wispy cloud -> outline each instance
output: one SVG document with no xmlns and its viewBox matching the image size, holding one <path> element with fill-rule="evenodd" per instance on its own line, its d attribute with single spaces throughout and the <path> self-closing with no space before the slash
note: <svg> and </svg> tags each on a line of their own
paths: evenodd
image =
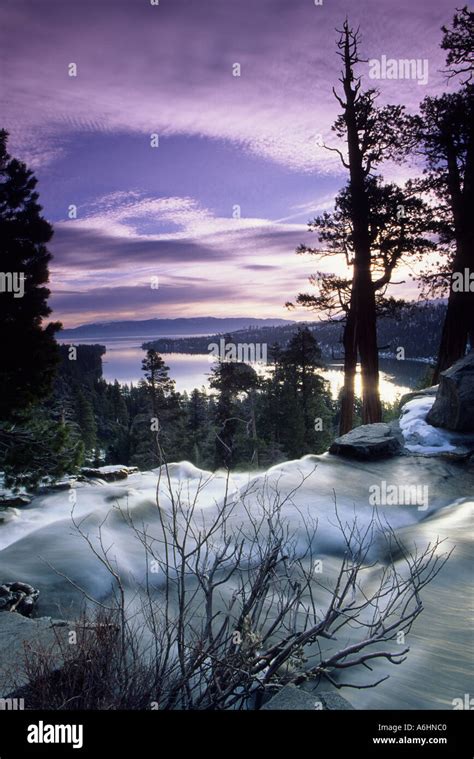
<svg viewBox="0 0 474 759">
<path fill-rule="evenodd" d="M 251 300 L 258 298 L 258 310 L 281 308 L 285 300 L 285 290 L 290 279 L 292 288 L 310 273 L 310 262 L 297 261 L 294 250 L 307 233 L 304 225 L 284 224 L 265 219 L 239 219 L 215 217 L 193 198 L 144 198 L 134 191 L 103 196 L 91 202 L 89 212 L 80 219 L 58 222 L 51 247 L 54 257 L 52 265 L 53 303 L 55 309 L 69 320 L 84 309 L 84 320 L 88 320 L 95 298 L 100 305 L 92 312 L 110 316 L 112 308 L 117 317 L 128 318 L 133 307 L 167 309 L 174 305 L 182 313 L 183 305 L 194 312 L 199 299 L 207 306 L 211 292 L 214 297 L 213 309 L 229 305 L 229 294 L 234 297 L 241 307 L 255 308 Z M 159 226 L 161 222 L 172 223 L 177 231 L 162 233 L 142 233 L 139 229 L 141 218 L 152 219 Z M 151 288 L 154 277 L 159 279 L 159 288 Z"/>
<path fill-rule="evenodd" d="M 306 279 L 317 268 L 329 272 L 334 260 L 318 261 L 293 254 L 298 244 L 316 242 L 307 230 L 307 220 L 333 206 L 335 194 L 348 178 L 337 157 L 320 146 L 336 144 L 331 127 L 339 108 L 331 90 L 340 75 L 334 40 L 348 9 L 344 0 L 331 0 L 318 7 L 309 0 L 241 0 L 237 2 L 180 0 L 153 6 L 145 0 L 98 0 L 83 3 L 58 0 L 17 0 L 0 4 L 0 47 L 3 67 L 2 124 L 11 131 L 11 151 L 39 169 L 41 201 L 54 224 L 52 279 L 54 315 L 69 324 L 94 318 L 139 318 L 145 315 L 240 314 L 287 316 L 283 304 L 307 287 Z M 452 0 L 434 0 L 429 4 L 400 0 L 396 5 L 380 4 L 380 0 L 362 0 L 350 8 L 350 21 L 362 30 L 362 53 L 367 57 L 428 58 L 429 82 L 422 88 L 414 81 L 364 82 L 365 86 L 380 85 L 380 102 L 401 102 L 415 111 L 423 95 L 437 92 L 445 83 L 440 71 L 444 55 L 439 49 L 440 28 L 453 14 Z M 403 181 L 418 168 L 385 166 L 386 178 Z M 68 205 L 77 204 L 78 219 L 67 219 Z M 158 133 L 161 147 L 152 149 L 149 135 Z M 68 76 L 69 63 L 77 64 L 77 77 Z M 150 289 L 151 277 L 159 277 L 159 290 Z M 367 64 L 361 64 L 360 74 L 367 74 Z M 238 63 L 241 76 L 232 76 Z"/>
<path fill-rule="evenodd" d="M 319 135 L 328 143 L 335 141 L 330 129 L 337 107 L 331 89 L 338 76 L 339 60 L 335 53 L 336 26 L 340 26 L 347 10 L 340 0 L 319 6 L 303 1 L 266 0 L 223 3 L 219 0 L 206 0 L 205 4 L 181 0 L 158 6 L 126 0 L 119 2 L 65 3 L 54 0 L 5 4 L 2 9 L 2 50 L 7 62 L 5 79 L 8 88 L 3 115 L 18 141 L 38 159 L 38 129 L 41 144 L 49 146 L 42 157 L 46 160 L 55 153 L 65 132 L 88 131 L 153 133 L 191 135 L 230 140 L 257 154 L 301 171 L 339 171 L 338 159 L 318 146 Z M 439 84 L 442 55 L 438 48 L 440 36 L 439 26 L 452 15 L 452 3 L 442 0 L 423 8 L 407 0 L 382 8 L 378 0 L 362 0 L 351 12 L 355 24 L 362 22 L 364 53 L 402 57 L 427 57 L 430 63 L 430 81 L 422 94 L 416 82 L 383 82 L 384 96 L 413 106 Z M 77 77 L 67 76 L 70 62 L 77 63 Z M 241 66 L 240 77 L 232 76 L 235 62 Z"/>
</svg>

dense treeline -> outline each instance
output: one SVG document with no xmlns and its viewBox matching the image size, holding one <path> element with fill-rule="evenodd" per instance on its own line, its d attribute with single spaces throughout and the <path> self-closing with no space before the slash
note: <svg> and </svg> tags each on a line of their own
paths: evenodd
<svg viewBox="0 0 474 759">
<path fill-rule="evenodd" d="M 274 362 L 264 374 L 259 374 L 251 365 L 232 361 L 217 361 L 211 374 L 210 391 L 196 389 L 189 393 L 178 393 L 162 356 L 149 349 L 143 361 L 144 379 L 135 386 L 107 383 L 101 376 L 101 357 L 105 350 L 100 346 L 61 347 L 61 363 L 53 393 L 54 405 L 60 408 L 66 423 L 81 440 L 83 462 L 135 465 L 142 469 L 149 469 L 167 461 L 186 459 L 203 468 L 267 466 L 286 459 L 326 450 L 334 435 L 336 407 L 330 396 L 328 384 L 316 371 L 322 366 L 319 346 L 307 328 L 299 328 L 285 349 L 273 346 Z"/>
<path fill-rule="evenodd" d="M 401 345 L 404 349 L 406 358 L 435 358 L 439 347 L 446 306 L 443 302 L 429 302 L 410 303 L 403 306 L 395 312 L 380 317 L 377 322 L 377 336 L 379 349 L 395 355 Z M 296 323 L 289 325 L 248 329 L 235 331 L 224 338 L 240 344 L 264 344 L 270 347 L 277 343 L 285 347 L 295 333 Z M 223 336 L 217 335 L 180 338 L 161 338 L 142 344 L 145 349 L 151 348 L 161 353 L 207 354 L 209 344 L 218 343 Z M 341 355 L 343 348 L 342 342 L 344 323 L 342 319 L 331 321 L 308 322 L 306 325 L 318 342 L 324 359 L 330 359 Z"/>
</svg>

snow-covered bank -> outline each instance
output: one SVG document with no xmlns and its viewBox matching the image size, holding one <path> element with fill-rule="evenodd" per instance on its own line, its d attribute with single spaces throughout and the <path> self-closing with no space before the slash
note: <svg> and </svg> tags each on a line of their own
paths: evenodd
<svg viewBox="0 0 474 759">
<path fill-rule="evenodd" d="M 405 440 L 405 446 L 410 452 L 427 455 L 457 452 L 467 452 L 474 447 L 474 435 L 468 435 L 464 433 L 458 433 L 431 425 L 425 420 L 435 401 L 435 396 L 420 396 L 410 401 L 403 406 L 399 425 Z"/>
</svg>

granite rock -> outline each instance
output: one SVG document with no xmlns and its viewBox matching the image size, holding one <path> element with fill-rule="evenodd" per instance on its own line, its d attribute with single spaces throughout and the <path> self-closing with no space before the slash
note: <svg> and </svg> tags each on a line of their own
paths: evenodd
<svg viewBox="0 0 474 759">
<path fill-rule="evenodd" d="M 398 436 L 390 424 L 383 423 L 377 423 L 358 426 L 346 434 L 336 438 L 329 449 L 329 453 L 351 458 L 367 460 L 378 459 L 392 456 L 400 453 L 402 449 L 402 445 Z"/>
</svg>

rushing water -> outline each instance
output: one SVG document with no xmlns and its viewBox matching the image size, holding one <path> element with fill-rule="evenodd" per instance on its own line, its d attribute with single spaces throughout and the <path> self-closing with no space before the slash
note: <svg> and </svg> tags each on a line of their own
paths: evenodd
<svg viewBox="0 0 474 759">
<path fill-rule="evenodd" d="M 295 539 L 297 554 L 304 557 L 308 544 L 323 566 L 323 574 L 313 591 L 318 607 L 327 608 L 327 588 L 333 585 L 346 546 L 334 512 L 344 524 L 350 524 L 355 516 L 363 533 L 374 514 L 368 497 L 371 484 L 383 482 L 427 486 L 430 496 L 426 511 L 413 505 L 380 506 L 381 521 L 391 527 L 404 549 L 413 553 L 439 538 L 446 540 L 437 553 L 453 549 L 453 554 L 438 576 L 420 593 L 425 608 L 404 641 L 410 650 L 406 661 L 396 666 L 381 660 L 373 662 L 373 672 L 361 667 L 342 672 L 345 680 L 362 687 L 389 674 L 390 678 L 373 689 L 343 689 L 343 693 L 358 709 L 452 709 L 453 700 L 472 692 L 473 637 L 469 616 L 472 605 L 472 512 L 473 476 L 463 464 L 434 457 L 402 456 L 378 462 L 356 462 L 326 454 L 281 464 L 262 474 L 235 473 L 228 490 L 233 507 L 228 534 L 246 535 L 250 517 L 257 516 L 272 487 L 283 498 L 282 519 Z M 38 614 L 72 619 L 78 602 L 78 587 L 100 602 L 110 597 L 112 578 L 71 524 L 69 495 L 62 491 L 39 496 L 27 507 L 17 511 L 0 529 L 0 576 L 30 582 L 41 590 Z M 147 569 L 144 548 L 129 524 L 146 525 L 146 534 L 157 539 L 156 550 L 161 546 L 161 522 L 156 505 L 157 471 L 130 476 L 124 483 L 78 483 L 75 513 L 82 530 L 97 548 L 99 526 L 108 557 L 120 573 L 127 595 L 134 598 L 137 582 L 143 587 Z M 211 476 L 184 462 L 170 465 L 170 479 L 162 479 L 159 488 L 161 513 L 166 517 L 170 510 L 170 493 L 179 494 L 185 511 L 198 498 L 193 518 L 200 531 L 213 523 L 227 485 L 223 474 Z M 388 556 L 384 543 L 376 540 L 369 551 L 361 587 L 367 595 L 376 588 Z M 361 630 L 356 626 L 345 629 L 330 641 L 320 640 L 324 653 L 354 643 Z M 156 573 L 149 578 L 155 593 L 160 593 L 164 577 Z M 221 586 L 223 600 L 233 595 L 233 582 Z M 309 519 L 318 522 L 316 536 L 306 529 Z M 401 557 L 395 561 L 401 576 L 407 569 Z M 209 547 L 210 559 L 218 538 L 214 535 Z M 396 643 L 383 645 L 384 649 L 397 650 Z"/>
<path fill-rule="evenodd" d="M 142 377 L 141 364 L 144 354 L 141 345 L 146 338 L 109 338 L 105 342 L 99 339 L 79 341 L 79 344 L 104 344 L 107 352 L 103 358 L 103 374 L 105 379 L 112 382 L 116 380 L 123 384 L 137 383 Z M 393 403 L 397 398 L 413 389 L 424 375 L 426 371 L 426 364 L 410 360 L 400 361 L 392 359 L 381 359 L 380 387 L 382 400 Z M 172 353 L 163 355 L 170 370 L 170 376 L 175 380 L 177 391 L 190 391 L 195 388 L 208 387 L 208 381 L 213 363 L 208 354 L 190 354 Z M 320 373 L 329 381 L 332 395 L 336 398 L 343 383 L 343 365 L 339 362 L 331 363 Z M 360 395 L 361 385 L 360 370 L 356 377 L 356 392 Z"/>
</svg>

